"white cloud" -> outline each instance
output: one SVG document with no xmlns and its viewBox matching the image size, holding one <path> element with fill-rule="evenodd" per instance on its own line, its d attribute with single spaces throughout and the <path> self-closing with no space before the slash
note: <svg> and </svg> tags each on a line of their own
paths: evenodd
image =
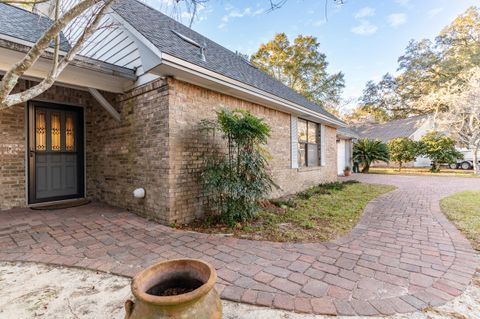
<svg viewBox="0 0 480 319">
<path fill-rule="evenodd" d="M 368 21 L 366 20 L 362 20 L 360 24 L 357 26 L 352 28 L 351 31 L 356 34 L 361 35 L 371 35 L 377 32 L 378 28 L 378 27 L 372 24 Z"/>
<path fill-rule="evenodd" d="M 359 19 L 372 16 L 375 15 L 375 9 L 374 9 L 370 7 L 365 7 L 361 9 L 353 16 L 357 19 Z"/>
<path fill-rule="evenodd" d="M 407 19 L 407 15 L 403 13 L 393 13 L 395 14 L 390 14 L 387 18 L 388 22 L 392 27 L 396 28 L 406 23 Z"/>
<path fill-rule="evenodd" d="M 241 18 L 247 16 L 256 16 L 264 12 L 265 12 L 265 10 L 261 8 L 254 11 L 253 12 L 252 8 L 248 7 L 242 10 L 237 9 L 230 6 L 225 8 L 227 12 L 228 13 L 221 18 L 222 22 L 219 26 L 220 29 L 224 28 L 230 20 L 237 18 Z"/>
<path fill-rule="evenodd" d="M 363 8 L 356 12 L 354 16 L 355 20 L 359 20 L 359 24 L 351 29 L 351 33 L 352 32 L 359 35 L 370 35 L 376 33 L 378 29 L 378 27 L 370 22 L 367 18 L 367 17 L 371 17 L 375 15 L 375 9 L 374 9 L 370 7 L 363 7 Z"/>
<path fill-rule="evenodd" d="M 427 14 L 430 17 L 434 17 L 441 13 L 441 12 L 445 9 L 440 7 L 438 8 L 434 8 L 428 11 Z"/>
<path fill-rule="evenodd" d="M 319 19 L 321 20 L 314 21 L 312 24 L 313 26 L 318 27 L 326 23 L 326 20 L 324 19 Z"/>
<path fill-rule="evenodd" d="M 201 5 L 200 4 L 197 8 L 195 19 L 197 19 L 200 21 L 201 21 L 207 18 L 202 14 L 206 13 L 210 13 L 205 10 L 205 6 Z M 190 20 L 192 17 L 193 12 L 189 10 L 183 10 L 180 15 L 181 18 Z"/>
<path fill-rule="evenodd" d="M 409 4 L 410 0 L 395 0 L 395 2 L 401 5 L 405 5 L 404 6 Z"/>
</svg>

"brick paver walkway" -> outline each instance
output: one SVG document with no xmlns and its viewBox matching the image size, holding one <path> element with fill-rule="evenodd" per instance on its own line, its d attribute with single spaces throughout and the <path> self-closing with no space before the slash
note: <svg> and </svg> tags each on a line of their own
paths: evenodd
<svg viewBox="0 0 480 319">
<path fill-rule="evenodd" d="M 479 260 L 468 242 L 440 212 L 439 199 L 451 193 L 468 189 L 480 189 L 480 179 L 370 175 L 354 177 L 365 182 L 393 184 L 399 188 L 369 203 L 360 222 L 350 234 L 332 242 L 308 244 L 285 244 L 244 240 L 187 232 L 175 231 L 127 212 L 97 203 L 82 207 L 51 212 L 20 209 L 0 212 L 0 260 L 41 262 L 89 268 L 129 276 L 152 263 L 166 259 L 186 257 L 203 259 L 213 264 L 218 270 L 219 282 L 217 287 L 224 299 L 296 311 L 321 314 L 364 315 L 393 314 L 420 310 L 429 305 L 439 305 L 461 294 L 469 283 Z"/>
</svg>

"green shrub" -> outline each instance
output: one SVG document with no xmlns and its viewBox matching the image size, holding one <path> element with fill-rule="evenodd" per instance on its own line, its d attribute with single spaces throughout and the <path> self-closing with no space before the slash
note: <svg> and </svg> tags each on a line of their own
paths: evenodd
<svg viewBox="0 0 480 319">
<path fill-rule="evenodd" d="M 455 148 L 456 143 L 453 139 L 433 130 L 432 132 L 428 133 L 421 138 L 419 146 L 419 154 L 429 157 L 432 162 L 431 169 L 429 169 L 433 172 L 439 172 L 441 164 L 450 164 L 455 163 L 457 159 L 463 159 L 464 155 Z"/>
<path fill-rule="evenodd" d="M 382 161 L 388 163 L 390 158 L 389 155 L 388 146 L 384 143 L 379 140 L 374 140 L 364 138 L 366 139 L 361 139 L 354 143 L 353 150 L 353 159 L 362 165 L 363 167 L 361 171 L 363 173 L 368 173 L 371 164 L 376 161 Z"/>
<path fill-rule="evenodd" d="M 388 145 L 391 160 L 399 164 L 399 171 L 400 171 L 404 163 L 410 162 L 415 160 L 418 155 L 419 151 L 419 143 L 407 137 L 399 137 L 391 140 L 387 143 Z"/>
<path fill-rule="evenodd" d="M 267 152 L 262 148 L 270 135 L 270 128 L 263 120 L 252 115 L 248 111 L 238 110 L 232 111 L 225 109 L 217 113 L 217 120 L 213 122 L 203 121 L 202 127 L 220 131 L 226 143 L 227 153 L 217 152 L 207 157 L 206 166 L 201 175 L 201 181 L 205 192 L 208 197 L 208 202 L 214 212 L 218 213 L 224 222 L 232 226 L 237 222 L 253 218 L 259 209 L 258 203 L 275 185 L 267 169 Z"/>
</svg>

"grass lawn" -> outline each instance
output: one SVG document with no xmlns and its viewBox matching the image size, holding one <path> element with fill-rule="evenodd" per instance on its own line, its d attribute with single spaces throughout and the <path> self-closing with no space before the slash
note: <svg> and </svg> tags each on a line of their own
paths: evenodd
<svg viewBox="0 0 480 319">
<path fill-rule="evenodd" d="M 198 221 L 182 228 L 201 232 L 230 234 L 235 237 L 282 242 L 315 242 L 333 239 L 346 233 L 356 225 L 367 203 L 380 195 L 393 190 L 393 186 L 359 183 L 354 180 L 341 183 L 339 182 L 316 186 L 298 194 L 270 201 L 265 201 L 262 205 L 262 209 L 255 220 L 237 224 L 233 229 L 217 222 L 211 218 L 206 221 Z"/>
<path fill-rule="evenodd" d="M 425 175 L 438 176 L 473 177 L 480 177 L 474 174 L 473 170 L 450 169 L 442 167 L 441 171 L 437 173 L 433 173 L 429 171 L 429 168 L 404 168 L 400 171 L 396 168 L 392 168 L 370 167 L 370 173 L 375 174 L 394 174 L 399 175 L 397 174 L 408 175 Z"/>
<path fill-rule="evenodd" d="M 441 200 L 441 207 L 443 212 L 456 226 L 472 243 L 472 245 L 475 249 L 480 251 L 480 191 L 467 191 L 454 194 Z"/>
</svg>

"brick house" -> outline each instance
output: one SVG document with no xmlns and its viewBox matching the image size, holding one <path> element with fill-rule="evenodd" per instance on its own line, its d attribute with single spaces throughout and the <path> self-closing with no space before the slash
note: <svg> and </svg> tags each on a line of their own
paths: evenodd
<svg viewBox="0 0 480 319">
<path fill-rule="evenodd" d="M 264 118 L 272 128 L 272 134 L 267 147 L 271 155 L 270 165 L 275 181 L 282 188 L 272 193 L 271 197 L 298 191 L 314 184 L 331 181 L 337 179 L 337 128 L 345 126 L 343 122 L 253 66 L 241 57 L 157 11 L 135 0 L 119 0 L 104 20 L 113 27 L 97 31 L 51 89 L 32 101 L 0 112 L 0 210 L 87 198 L 127 209 L 165 224 L 187 222 L 203 213 L 205 200 L 198 182 L 198 173 L 202 167 L 202 154 L 218 144 L 200 133 L 197 125 L 200 120 L 214 118 L 216 110 L 223 108 L 245 109 Z M 52 21 L 47 18 L 50 6 L 46 3 L 34 8 L 35 13 L 0 3 L 0 72 L 4 72 L 39 38 Z M 19 83 L 18 89 L 29 87 L 46 73 L 51 62 L 48 51 Z M 62 37 L 62 50 L 68 50 L 68 39 L 75 36 L 75 31 L 82 23 L 72 23 Z M 142 187 L 146 193 L 143 199 L 135 198 L 132 191 Z"/>
</svg>

